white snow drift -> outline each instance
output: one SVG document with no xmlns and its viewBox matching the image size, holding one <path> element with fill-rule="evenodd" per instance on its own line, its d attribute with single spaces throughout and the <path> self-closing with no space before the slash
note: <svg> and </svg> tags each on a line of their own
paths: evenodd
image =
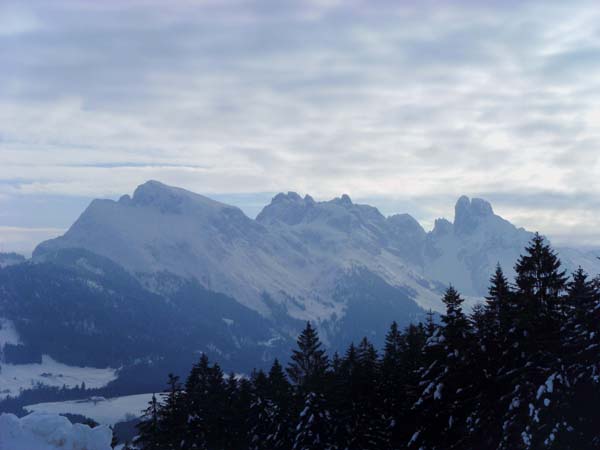
<svg viewBox="0 0 600 450">
<path fill-rule="evenodd" d="M 41 364 L 27 364 L 19 365 L 0 363 L 0 400 L 9 396 L 18 396 L 21 390 L 34 388 L 38 385 L 42 385 L 60 387 L 64 386 L 71 388 L 85 384 L 87 388 L 101 388 L 117 378 L 116 369 L 110 368 L 98 368 L 70 366 L 57 362 L 49 356 L 43 355 Z"/>
<path fill-rule="evenodd" d="M 91 418 L 98 423 L 111 426 L 119 422 L 127 421 L 141 416 L 143 411 L 147 408 L 148 404 L 152 397 L 152 393 L 111 398 L 95 397 L 89 399 L 58 402 L 41 403 L 32 405 L 25 406 L 24 409 L 29 412 L 39 412 L 55 414 L 76 414 Z"/>
<path fill-rule="evenodd" d="M 111 450 L 112 431 L 107 426 L 100 426 L 93 428 L 80 424 L 72 424 L 64 417 L 52 414 L 38 413 L 33 413 L 20 419 L 12 414 L 0 414 L 0 449 L 5 450 Z"/>
</svg>

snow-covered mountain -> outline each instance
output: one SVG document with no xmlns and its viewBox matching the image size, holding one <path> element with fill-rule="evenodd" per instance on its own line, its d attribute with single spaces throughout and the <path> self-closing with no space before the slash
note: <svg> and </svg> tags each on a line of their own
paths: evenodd
<svg viewBox="0 0 600 450">
<path fill-rule="evenodd" d="M 420 306 L 440 310 L 440 289 L 451 282 L 466 296 L 481 296 L 485 294 L 489 277 L 498 262 L 510 276 L 515 261 L 533 234 L 495 215 L 490 204 L 484 200 L 461 197 L 456 204 L 454 222 L 438 218 L 433 230 L 427 233 L 416 220 L 406 213 L 385 217 L 374 207 L 353 203 L 347 195 L 319 203 L 309 196 L 301 197 L 297 193 L 278 194 L 253 221 L 239 209 L 185 190 L 150 181 L 137 188 L 132 197 L 125 195 L 118 201 L 95 199 L 64 236 L 42 243 L 34 253 L 34 260 L 42 260 L 57 249 L 82 248 L 106 257 L 121 265 L 153 289 L 162 289 L 156 285 L 156 274 L 167 272 L 185 278 L 194 278 L 208 289 L 226 294 L 266 317 L 271 317 L 275 308 L 294 318 L 322 321 L 344 316 L 347 304 L 333 300 L 340 282 L 358 271 L 367 271 L 379 277 L 391 286 L 405 289 Z M 581 264 L 593 273 L 600 269 L 596 260 L 574 250 L 567 250 L 565 254 L 569 268 Z"/>
<path fill-rule="evenodd" d="M 416 254 L 406 243 L 408 235 L 402 232 L 403 227 L 412 232 L 420 226 L 400 218 L 386 219 L 373 207 L 353 204 L 347 196 L 327 202 L 315 202 L 309 196 L 303 199 L 293 193 L 277 195 L 254 221 L 238 209 L 187 191 L 151 181 L 137 188 L 132 198 L 125 196 L 118 201 L 94 200 L 64 236 L 43 243 L 34 251 L 34 260 L 45 260 L 54 250 L 69 248 L 83 248 L 117 262 L 149 286 L 155 288 L 155 274 L 166 272 L 185 278 L 194 278 L 208 289 L 227 294 L 246 306 L 268 317 L 272 316 L 274 307 L 297 319 L 325 320 L 343 316 L 345 305 L 332 299 L 340 280 L 359 269 L 366 269 L 378 275 L 392 285 L 410 289 L 423 305 L 436 306 L 440 298 L 435 285 L 428 282 L 411 259 Z"/>
<path fill-rule="evenodd" d="M 374 207 L 354 203 L 347 195 L 321 202 L 290 192 L 276 195 L 254 220 L 239 209 L 185 190 L 150 181 L 117 200 L 94 200 L 63 236 L 40 244 L 29 261 L 20 259 L 0 269 L 0 338 L 5 337 L 0 350 L 3 364 L 40 364 L 45 355 L 68 365 L 121 368 L 117 382 L 127 379 L 139 385 L 139 364 L 144 364 L 154 371 L 144 379 L 161 380 L 168 367 L 186 369 L 198 353 L 206 353 L 223 364 L 227 370 L 246 371 L 277 356 L 284 357 L 305 319 L 316 322 L 326 343 L 338 350 L 366 335 L 379 346 L 392 319 L 402 325 L 423 319 L 427 309 L 442 310 L 441 293 L 450 282 L 471 300 L 484 296 L 495 265 L 500 262 L 507 275 L 533 234 L 495 215 L 488 201 L 461 197 L 456 204 L 454 220 L 438 219 L 429 233 L 408 213 L 385 217 Z M 600 263 L 594 253 L 560 248 L 560 255 L 569 271 L 580 265 L 593 274 L 600 272 Z"/>
<path fill-rule="evenodd" d="M 490 276 L 499 262 L 508 277 L 512 277 L 514 264 L 533 235 L 522 228 L 518 228 L 494 213 L 490 204 L 485 200 L 463 196 L 456 202 L 454 222 L 452 223 L 445 219 L 436 220 L 433 230 L 427 234 L 423 248 L 423 273 L 425 277 L 437 280 L 445 284 L 452 284 L 463 294 L 473 296 L 482 296 L 486 293 Z"/>
</svg>

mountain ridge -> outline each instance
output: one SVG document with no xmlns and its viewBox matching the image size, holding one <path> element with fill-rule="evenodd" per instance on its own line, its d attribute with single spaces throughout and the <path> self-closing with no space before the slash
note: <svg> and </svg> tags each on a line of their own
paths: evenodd
<svg viewBox="0 0 600 450">
<path fill-rule="evenodd" d="M 344 306 L 331 301 L 338 280 L 356 267 L 368 269 L 391 285 L 412 290 L 417 303 L 426 309 L 440 310 L 439 294 L 443 286 L 452 283 L 467 297 L 484 296 L 488 279 L 497 263 L 503 264 L 508 276 L 512 275 L 512 265 L 533 234 L 495 214 L 491 204 L 484 199 L 461 196 L 456 203 L 454 222 L 439 218 L 429 233 L 409 214 L 396 214 L 385 217 L 376 207 L 354 203 L 346 193 L 329 201 L 317 201 L 309 195 L 302 197 L 294 192 L 278 193 L 253 220 L 238 208 L 186 190 L 152 180 L 138 186 L 131 197 L 125 194 L 117 201 L 95 199 L 63 236 L 40 244 L 33 253 L 33 260 L 44 260 L 44 254 L 59 248 L 85 248 L 115 261 L 137 276 L 146 279 L 151 273 L 171 272 L 178 276 L 197 279 L 206 288 L 229 295 L 265 316 L 271 316 L 272 305 L 264 300 L 266 294 L 295 319 L 320 321 L 343 315 Z"/>
<path fill-rule="evenodd" d="M 324 202 L 292 192 L 277 194 L 255 219 L 247 217 L 240 209 L 182 189 L 151 181 L 117 200 L 93 200 L 64 236 L 39 244 L 30 261 L 21 260 L 0 270 L 0 319 L 12 323 L 23 344 L 4 348 L 4 355 L 14 361 L 38 360 L 42 353 L 69 364 L 126 365 L 118 380 L 133 380 L 140 369 L 135 361 L 143 361 L 159 379 L 167 363 L 184 368 L 198 352 L 208 353 L 230 370 L 248 370 L 246 354 L 264 362 L 283 355 L 307 319 L 316 325 L 325 344 L 333 350 L 343 350 L 349 343 L 367 336 L 377 345 L 382 345 L 390 322 L 396 320 L 400 327 L 425 319 L 427 310 L 442 311 L 441 294 L 452 283 L 467 300 L 467 307 L 485 295 L 490 275 L 499 261 L 510 279 L 514 264 L 533 234 L 498 216 L 486 200 L 462 196 L 456 203 L 454 222 L 440 218 L 428 232 L 409 213 L 385 216 L 372 206 L 354 203 L 347 194 Z M 600 272 L 600 264 L 593 254 L 570 249 L 560 249 L 568 271 L 580 264 L 593 274 Z M 103 350 L 104 359 L 86 353 L 82 345 Z"/>
</svg>

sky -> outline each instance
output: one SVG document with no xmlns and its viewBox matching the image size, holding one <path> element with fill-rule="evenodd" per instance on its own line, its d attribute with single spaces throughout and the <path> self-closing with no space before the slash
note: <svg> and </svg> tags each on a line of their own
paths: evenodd
<svg viewBox="0 0 600 450">
<path fill-rule="evenodd" d="M 252 0 L 55 0 L 1 1 L 0 13 L 0 251 L 29 252 L 39 241 L 62 233 L 94 197 L 116 198 L 152 178 L 238 205 L 252 217 L 278 191 L 296 191 L 322 200 L 348 193 L 353 200 L 373 204 L 386 214 L 409 212 L 429 229 L 438 216 L 452 219 L 454 203 L 461 194 L 491 200 L 496 212 L 519 226 L 545 233 L 557 244 L 600 245 L 600 23 L 600 10 L 595 2 L 514 1 Z"/>
</svg>

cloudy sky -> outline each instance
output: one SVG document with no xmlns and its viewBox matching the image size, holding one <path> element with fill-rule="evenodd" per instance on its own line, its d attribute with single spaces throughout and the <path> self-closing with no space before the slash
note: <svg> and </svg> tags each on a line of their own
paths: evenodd
<svg viewBox="0 0 600 450">
<path fill-rule="evenodd" d="M 61 233 L 93 197 L 118 197 L 148 179 L 156 179 L 234 203 L 252 215 L 276 192 L 294 190 L 323 200 L 346 192 L 356 201 L 370 202 L 386 213 L 410 212 L 428 228 L 437 216 L 452 217 L 453 204 L 460 193 L 489 199 L 497 212 L 518 225 L 546 233 L 557 243 L 600 244 L 600 10 L 595 2 L 446 1 L 228 0 L 87 0 L 1 0 L 0 13 L 0 250 L 29 251 L 40 239 Z"/>
</svg>

